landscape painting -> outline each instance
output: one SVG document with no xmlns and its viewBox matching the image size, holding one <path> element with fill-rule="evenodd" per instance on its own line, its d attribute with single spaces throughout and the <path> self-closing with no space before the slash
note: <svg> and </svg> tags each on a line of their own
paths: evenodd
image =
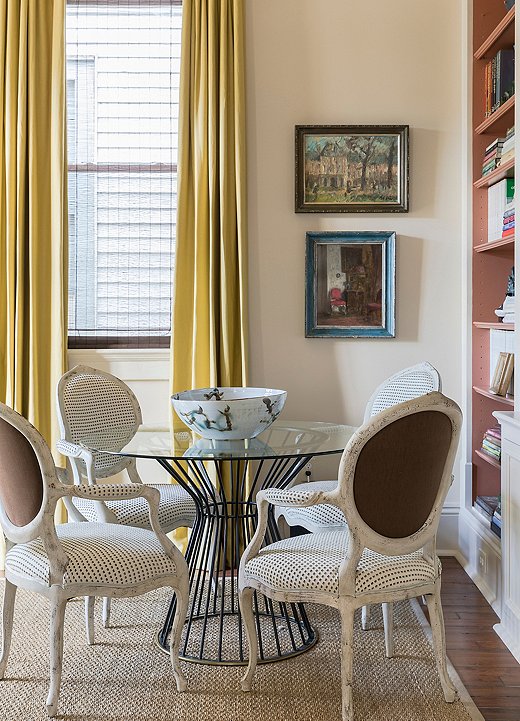
<svg viewBox="0 0 520 721">
<path fill-rule="evenodd" d="M 395 232 L 307 232 L 306 263 L 306 337 L 393 337 L 395 333 Z"/>
<path fill-rule="evenodd" d="M 296 126 L 296 212 L 408 212 L 408 126 Z"/>
</svg>

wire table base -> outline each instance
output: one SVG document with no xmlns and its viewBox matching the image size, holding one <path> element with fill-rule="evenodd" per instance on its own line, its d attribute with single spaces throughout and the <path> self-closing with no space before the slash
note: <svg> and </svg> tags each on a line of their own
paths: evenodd
<svg viewBox="0 0 520 721">
<path fill-rule="evenodd" d="M 255 531 L 257 513 L 254 499 L 261 488 L 271 487 L 286 488 L 313 456 L 254 460 L 246 459 L 174 460 L 156 459 L 192 496 L 197 506 L 197 518 L 191 533 L 186 553 L 190 582 L 190 605 L 181 643 L 180 657 L 186 661 L 214 665 L 242 665 L 247 663 L 248 651 L 238 600 L 238 569 L 242 552 Z M 254 594 L 254 607 L 259 645 L 259 663 L 266 663 L 281 660 L 305 652 L 317 642 L 317 634 L 310 624 L 303 604 L 274 602 L 260 594 Z M 158 646 L 169 654 L 169 638 L 176 606 L 173 598 L 163 627 L 157 637 Z M 271 514 L 266 540 L 269 544 L 280 539 L 276 522 Z"/>
</svg>

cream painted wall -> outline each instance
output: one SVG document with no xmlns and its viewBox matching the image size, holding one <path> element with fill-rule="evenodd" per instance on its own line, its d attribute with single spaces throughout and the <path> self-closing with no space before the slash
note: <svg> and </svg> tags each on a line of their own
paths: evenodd
<svg viewBox="0 0 520 721">
<path fill-rule="evenodd" d="M 461 292 L 462 258 L 462 64 L 462 3 L 455 0 L 373 0 L 246 0 L 248 175 L 250 270 L 250 321 L 251 383 L 288 389 L 285 417 L 360 424 L 365 404 L 375 386 L 391 373 L 422 360 L 430 360 L 441 373 L 445 394 L 462 401 L 462 339 L 463 310 Z M 299 124 L 379 124 L 410 124 L 410 212 L 406 214 L 294 214 L 294 125 Z M 395 339 L 305 339 L 304 334 L 304 272 L 305 232 L 313 230 L 393 230 L 397 232 L 397 335 Z M 459 506 L 458 482 L 450 493 L 448 505 Z M 317 471 L 318 478 L 336 466 L 330 465 Z"/>
</svg>

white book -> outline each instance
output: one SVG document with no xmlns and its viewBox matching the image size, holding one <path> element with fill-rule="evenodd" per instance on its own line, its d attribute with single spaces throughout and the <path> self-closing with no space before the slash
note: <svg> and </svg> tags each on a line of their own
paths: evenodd
<svg viewBox="0 0 520 721">
<path fill-rule="evenodd" d="M 487 194 L 488 200 L 488 243 L 502 238 L 503 222 L 503 217 L 507 202 L 507 178 L 490 187 Z"/>
<path fill-rule="evenodd" d="M 489 376 L 490 380 L 489 384 L 490 386 L 494 376 L 496 365 L 499 358 L 500 352 L 514 353 L 514 332 L 506 330 L 495 329 L 491 329 L 490 332 Z M 507 392 L 513 393 L 513 379 Z"/>
</svg>

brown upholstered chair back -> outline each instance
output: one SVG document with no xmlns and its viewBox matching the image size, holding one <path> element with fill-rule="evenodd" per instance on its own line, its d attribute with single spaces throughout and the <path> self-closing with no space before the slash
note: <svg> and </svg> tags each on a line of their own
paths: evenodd
<svg viewBox="0 0 520 721">
<path fill-rule="evenodd" d="M 0 417 L 0 500 L 5 513 L 12 524 L 19 527 L 25 526 L 36 518 L 42 506 L 44 494 L 43 478 L 38 460 L 31 444 L 21 431 Z"/>
<path fill-rule="evenodd" d="M 440 411 L 426 410 L 401 417 L 387 425 L 369 439 L 360 452 L 354 474 L 353 491 L 356 508 L 363 521 L 375 532 L 389 538 L 404 538 L 420 530 L 432 511 L 439 490 L 452 440 L 452 422 L 446 414 Z"/>
</svg>

